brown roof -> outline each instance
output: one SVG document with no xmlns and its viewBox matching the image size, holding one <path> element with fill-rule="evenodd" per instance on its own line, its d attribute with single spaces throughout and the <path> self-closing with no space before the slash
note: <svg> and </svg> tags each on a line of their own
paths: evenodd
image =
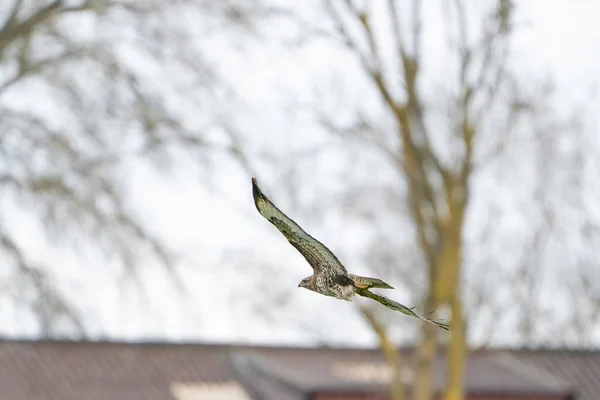
<svg viewBox="0 0 600 400">
<path fill-rule="evenodd" d="M 568 382 L 572 387 L 578 400 L 590 400 L 600 398 L 600 351 L 584 350 L 536 349 L 538 350 L 519 350 L 505 351 L 505 353 L 510 354 L 525 363 L 541 370 L 546 371 L 553 376 L 561 378 L 563 382 Z"/>
<path fill-rule="evenodd" d="M 2 400 L 73 400 L 77 399 L 102 400 L 136 399 L 153 400 L 174 399 L 173 384 L 196 385 L 201 391 L 204 385 L 218 385 L 234 389 L 238 386 L 252 399 L 302 400 L 309 394 L 322 393 L 376 393 L 384 391 L 386 366 L 378 350 L 364 349 L 266 347 L 229 345 L 195 344 L 121 343 L 97 342 L 15 341 L 0 341 L 0 391 Z M 474 352 L 468 359 L 465 387 L 469 393 L 555 394 L 564 397 L 576 389 L 581 395 L 580 400 L 593 400 L 600 391 L 600 352 L 530 351 L 486 350 Z M 434 381 L 438 390 L 444 386 L 443 359 L 439 358 L 434 369 Z M 404 353 L 406 383 L 410 383 L 412 377 L 410 350 Z"/>
<path fill-rule="evenodd" d="M 264 374 L 275 378 L 305 392 L 328 390 L 352 392 L 367 390 L 380 390 L 382 383 L 379 379 L 361 379 L 361 374 L 368 375 L 368 366 L 371 370 L 381 367 L 373 373 L 381 378 L 387 367 L 379 351 L 373 350 L 327 349 L 320 348 L 312 349 L 276 349 L 245 350 L 236 351 L 254 359 L 254 369 L 261 370 Z M 503 392 L 510 391 L 524 393 L 568 393 L 571 385 L 541 369 L 533 367 L 522 362 L 511 354 L 481 351 L 473 354 L 467 359 L 465 386 L 470 392 Z M 445 385 L 444 358 L 440 357 L 434 364 L 434 386 L 440 391 Z M 407 383 L 409 383 L 415 360 L 408 354 L 404 354 L 403 361 L 408 372 Z"/>
</svg>

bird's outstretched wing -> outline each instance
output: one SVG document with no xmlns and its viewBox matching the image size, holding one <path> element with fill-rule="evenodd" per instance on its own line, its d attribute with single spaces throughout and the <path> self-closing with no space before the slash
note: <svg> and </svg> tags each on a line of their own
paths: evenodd
<svg viewBox="0 0 600 400">
<path fill-rule="evenodd" d="M 333 253 L 324 245 L 306 232 L 295 222 L 281 211 L 264 195 L 259 187 L 255 178 L 252 178 L 252 187 L 254 202 L 257 209 L 261 215 L 275 226 L 286 238 L 302 255 L 313 268 L 315 273 L 323 272 L 332 275 L 342 275 L 347 276 L 347 272 L 345 268 Z"/>
<path fill-rule="evenodd" d="M 407 315 L 415 317 L 433 324 L 445 330 L 449 331 L 449 325 L 441 323 L 420 315 L 416 313 L 409 308 L 399 303 L 384 296 L 379 295 L 370 291 L 367 289 L 359 289 L 355 292 L 359 295 L 365 297 L 372 299 L 380 303 L 393 310 L 399 311 Z"/>
</svg>

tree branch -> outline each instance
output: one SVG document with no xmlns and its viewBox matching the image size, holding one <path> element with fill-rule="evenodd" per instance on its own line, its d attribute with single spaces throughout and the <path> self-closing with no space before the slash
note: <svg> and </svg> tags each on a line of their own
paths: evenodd
<svg viewBox="0 0 600 400">
<path fill-rule="evenodd" d="M 39 267 L 29 263 L 19 248 L 10 237 L 6 235 L 0 229 L 0 246 L 4 248 L 12 257 L 21 277 L 26 277 L 26 280 L 33 284 L 38 294 L 37 299 L 32 305 L 33 311 L 42 317 L 40 321 L 42 333 L 47 336 L 54 330 L 54 324 L 58 318 L 63 317 L 67 318 L 76 328 L 81 335 L 84 331 L 82 323 L 75 311 L 69 303 L 56 289 L 51 287 L 45 274 L 41 271 Z M 26 290 L 21 290 L 14 294 L 19 297 Z"/>
<path fill-rule="evenodd" d="M 361 306 L 359 309 L 362 315 L 372 328 L 378 338 L 380 347 L 392 372 L 392 380 L 390 384 L 390 389 L 392 400 L 402 400 L 406 399 L 404 385 L 402 377 L 402 365 L 400 353 L 390 340 L 385 327 L 383 323 L 378 319 L 373 311 L 367 307 Z"/>
<path fill-rule="evenodd" d="M 62 6 L 63 5 L 62 0 L 55 0 L 55 1 L 39 9 L 29 17 L 22 21 L 18 22 L 16 20 L 19 4 L 17 4 L 13 10 L 14 14 L 2 28 L 0 31 L 0 55 L 13 42 L 19 38 L 28 34 L 36 27 L 44 22 L 53 18 L 59 14 Z"/>
</svg>

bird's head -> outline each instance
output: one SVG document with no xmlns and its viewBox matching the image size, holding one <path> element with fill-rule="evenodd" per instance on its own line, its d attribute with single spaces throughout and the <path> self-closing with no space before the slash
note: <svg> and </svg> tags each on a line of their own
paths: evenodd
<svg viewBox="0 0 600 400">
<path fill-rule="evenodd" d="M 302 279 L 298 285 L 298 287 L 310 289 L 310 278 L 312 277 L 307 277 L 303 279 Z"/>
</svg>

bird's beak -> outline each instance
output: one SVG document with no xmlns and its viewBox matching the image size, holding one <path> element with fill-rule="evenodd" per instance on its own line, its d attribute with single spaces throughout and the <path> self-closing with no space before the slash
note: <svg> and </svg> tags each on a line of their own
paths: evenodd
<svg viewBox="0 0 600 400">
<path fill-rule="evenodd" d="M 298 285 L 299 288 L 302 287 L 302 283 L 301 281 Z"/>
</svg>

